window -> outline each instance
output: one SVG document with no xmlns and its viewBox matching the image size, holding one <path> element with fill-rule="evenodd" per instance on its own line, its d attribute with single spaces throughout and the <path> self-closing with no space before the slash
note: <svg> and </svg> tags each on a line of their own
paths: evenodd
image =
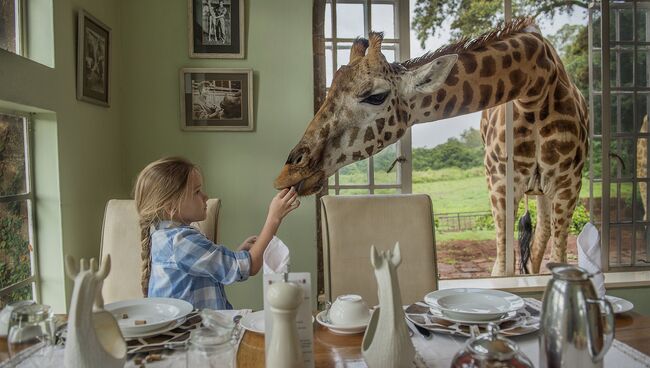
<svg viewBox="0 0 650 368">
<path fill-rule="evenodd" d="M 23 54 L 23 49 L 22 35 L 23 37 L 22 26 L 23 4 L 21 0 L 0 0 L 0 48 L 21 55 Z"/>
<path fill-rule="evenodd" d="M 12 301 L 28 299 L 39 299 L 36 293 L 38 278 L 36 256 L 36 245 L 34 237 L 34 201 L 30 144 L 31 134 L 29 118 L 23 115 L 0 112 L 0 308 Z"/>
<path fill-rule="evenodd" d="M 648 270 L 650 266 L 648 255 L 650 248 L 650 224 L 648 220 L 648 157 L 647 142 L 650 137 L 648 133 L 648 112 L 650 105 L 650 3 L 639 1 L 623 2 L 595 2 L 590 9 L 590 26 L 589 49 L 592 62 L 590 77 L 590 98 L 592 121 L 590 132 L 591 156 L 590 189 L 592 193 L 592 217 L 601 234 L 601 243 L 605 258 L 604 268 L 612 271 L 635 270 Z"/>
<path fill-rule="evenodd" d="M 367 37 L 371 30 L 384 31 L 384 39 L 382 43 L 382 51 L 388 62 L 408 59 L 408 33 L 401 30 L 400 26 L 408 27 L 408 2 L 396 0 L 326 0 L 325 11 L 325 40 L 326 84 L 329 89 L 335 71 L 348 62 L 352 43 L 359 36 Z M 410 192 L 410 162 L 407 158 L 410 148 L 410 133 L 406 133 L 401 141 L 386 148 L 379 154 L 362 161 L 346 166 L 329 178 L 329 194 L 377 194 L 406 193 Z"/>
</svg>

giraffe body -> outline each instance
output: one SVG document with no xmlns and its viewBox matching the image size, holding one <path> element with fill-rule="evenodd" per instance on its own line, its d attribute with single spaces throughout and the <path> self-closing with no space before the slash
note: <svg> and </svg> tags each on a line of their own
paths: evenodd
<svg viewBox="0 0 650 368">
<path fill-rule="evenodd" d="M 318 192 L 329 176 L 341 167 L 375 154 L 402 137 L 411 125 L 482 111 L 481 131 L 485 146 L 485 167 L 497 237 L 497 257 L 492 275 L 503 275 L 505 271 L 505 187 L 506 183 L 505 102 L 513 101 L 515 188 L 515 209 L 524 194 L 538 195 L 538 221 L 531 254 L 533 272 L 538 272 L 548 239 L 553 237 L 552 261 L 566 262 L 566 241 L 573 211 L 577 202 L 581 184 L 581 174 L 587 151 L 587 133 L 588 115 L 585 100 L 569 78 L 555 50 L 541 35 L 531 19 L 521 18 L 472 40 L 464 40 L 403 63 L 388 64 L 381 53 L 381 34 L 371 33 L 369 42 L 361 39 L 353 44 L 350 63 L 337 71 L 325 102 L 307 128 L 301 140 L 291 152 L 275 183 L 276 189 L 297 185 L 299 194 L 306 195 Z"/>
</svg>

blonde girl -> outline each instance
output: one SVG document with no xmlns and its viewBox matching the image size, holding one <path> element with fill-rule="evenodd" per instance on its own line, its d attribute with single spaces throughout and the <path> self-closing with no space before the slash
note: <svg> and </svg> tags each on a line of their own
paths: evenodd
<svg viewBox="0 0 650 368">
<path fill-rule="evenodd" d="M 141 286 L 144 296 L 169 297 L 183 299 L 193 304 L 195 308 L 233 309 L 226 297 L 223 285 L 245 280 L 260 271 L 264 251 L 277 231 L 283 218 L 300 204 L 294 188 L 282 190 L 271 200 L 266 221 L 259 235 L 247 238 L 235 252 L 224 246 L 214 243 L 189 224 L 206 219 L 207 197 L 203 191 L 202 177 L 198 167 L 184 158 L 170 157 L 152 162 L 139 173 L 135 187 L 135 200 L 141 226 L 142 270 Z"/>
</svg>

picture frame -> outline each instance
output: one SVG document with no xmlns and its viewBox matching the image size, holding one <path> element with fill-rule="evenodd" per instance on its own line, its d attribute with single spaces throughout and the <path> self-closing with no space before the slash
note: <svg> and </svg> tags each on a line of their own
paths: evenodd
<svg viewBox="0 0 650 368">
<path fill-rule="evenodd" d="M 243 59 L 245 55 L 245 31 L 245 0 L 188 0 L 188 22 L 189 54 L 191 58 L 218 58 Z"/>
<path fill-rule="evenodd" d="M 78 15 L 77 52 L 77 99 L 88 102 L 108 107 L 110 106 L 110 63 L 111 29 L 102 22 L 81 8 Z"/>
<path fill-rule="evenodd" d="M 180 76 L 181 129 L 187 131 L 254 131 L 253 103 L 253 69 L 192 68 L 181 68 Z"/>
</svg>

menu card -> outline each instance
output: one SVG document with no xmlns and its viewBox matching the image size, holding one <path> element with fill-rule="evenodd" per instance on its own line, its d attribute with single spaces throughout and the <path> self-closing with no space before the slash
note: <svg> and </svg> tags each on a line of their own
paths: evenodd
<svg viewBox="0 0 650 368">
<path fill-rule="evenodd" d="M 287 281 L 294 283 L 302 287 L 303 291 L 303 300 L 297 311 L 296 320 L 299 340 L 301 345 L 305 368 L 314 368 L 313 345 L 313 334 L 312 311 L 310 297 L 311 299 L 311 286 L 310 273 L 305 272 L 299 273 L 288 273 L 288 277 Z M 264 280 L 263 291 L 264 297 L 265 337 L 265 350 L 268 351 L 273 324 L 271 308 L 266 298 L 268 286 L 276 282 L 283 282 L 284 274 L 279 273 L 273 274 L 264 274 Z"/>
</svg>

